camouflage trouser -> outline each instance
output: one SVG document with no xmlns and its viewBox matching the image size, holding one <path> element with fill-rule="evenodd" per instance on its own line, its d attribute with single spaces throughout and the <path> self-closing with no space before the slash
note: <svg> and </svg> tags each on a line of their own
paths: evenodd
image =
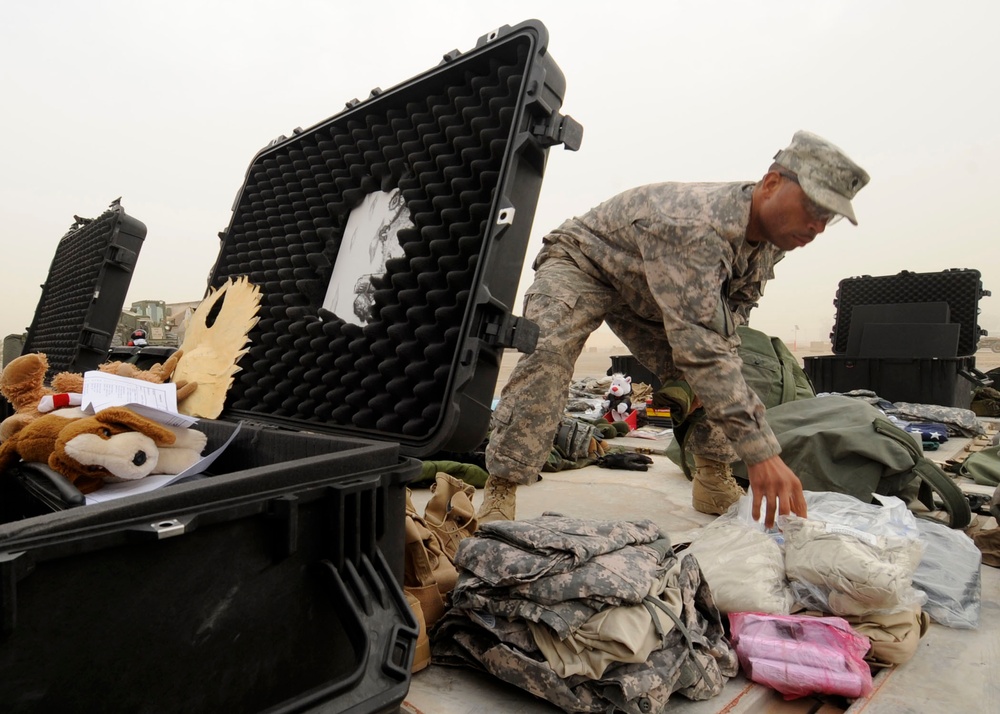
<svg viewBox="0 0 1000 714">
<path fill-rule="evenodd" d="M 641 364 L 665 381 L 681 377 L 672 360 L 672 352 L 661 323 L 644 319 L 625 306 L 614 289 L 586 274 L 566 257 L 550 257 L 537 266 L 534 282 L 525 294 L 524 316 L 538 325 L 540 333 L 535 352 L 521 356 L 502 393 L 491 423 L 491 434 L 486 451 L 486 466 L 491 476 L 521 484 L 534 483 L 552 447 L 554 436 L 564 412 L 568 389 L 576 363 L 589 336 L 605 321 Z M 693 453 L 724 462 L 736 461 L 736 456 L 720 428 L 705 423 L 700 429 L 692 428 L 686 447 Z"/>
</svg>

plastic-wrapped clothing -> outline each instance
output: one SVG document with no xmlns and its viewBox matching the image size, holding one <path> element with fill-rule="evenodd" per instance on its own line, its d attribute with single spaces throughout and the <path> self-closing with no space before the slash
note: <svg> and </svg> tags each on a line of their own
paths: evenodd
<svg viewBox="0 0 1000 714">
<path fill-rule="evenodd" d="M 886 534 L 918 539 L 925 548 L 920 562 L 913 574 L 913 586 L 927 595 L 922 607 L 935 623 L 957 628 L 975 628 L 979 625 L 981 602 L 980 551 L 966 534 L 930 520 L 916 518 L 899 498 L 876 496 L 882 505 L 863 503 L 843 494 L 828 492 L 805 492 L 810 519 L 848 526 L 878 535 Z"/>
<path fill-rule="evenodd" d="M 722 613 L 753 611 L 778 614 L 789 614 L 794 600 L 785 578 L 784 556 L 777 542 L 763 531 L 737 521 L 723 517 L 702 528 L 688 549 L 697 559 L 707 582 L 711 588 L 716 603 Z"/>
<path fill-rule="evenodd" d="M 921 519 L 917 521 L 921 541 L 925 547 L 923 556 L 913 576 L 914 586 L 926 593 L 928 599 L 922 608 L 934 622 L 954 628 L 975 629 L 979 627 L 981 606 L 981 573 L 982 551 L 966 533 L 952 529 L 943 524 Z"/>
<path fill-rule="evenodd" d="M 871 644 L 871 648 L 865 658 L 870 664 L 877 666 L 890 666 L 904 663 L 910 660 L 916 652 L 920 639 L 929 629 L 929 617 L 926 613 L 917 608 L 890 613 L 872 614 L 863 616 L 845 618 L 856 632 L 868 638 Z"/>
<path fill-rule="evenodd" d="M 786 575 L 798 600 L 806 605 L 839 615 L 860 615 L 873 612 L 898 610 L 923 602 L 923 595 L 912 587 L 913 576 L 922 555 L 922 546 L 919 541 L 894 536 L 876 535 L 825 522 L 791 516 L 784 524 Z"/>
<path fill-rule="evenodd" d="M 759 613 L 732 613 L 730 617 L 732 637 L 743 670 L 751 680 L 772 687 L 789 699 L 814 694 L 829 694 L 855 698 L 866 695 L 872 688 L 871 673 L 863 658 L 870 646 L 868 639 L 856 633 L 843 618 L 794 615 L 771 615 Z"/>
<path fill-rule="evenodd" d="M 606 712 L 613 708 L 632 714 L 663 712 L 674 691 L 695 699 L 714 697 L 737 671 L 736 655 L 726 642 L 720 616 L 694 556 L 675 557 L 663 532 L 647 523 L 618 524 L 543 516 L 535 520 L 487 523 L 475 536 L 462 541 L 457 560 L 467 557 L 478 570 L 476 575 L 462 567 L 452 606 L 432 634 L 436 662 L 477 666 L 570 712 Z M 610 618 L 592 620 L 597 614 L 635 605 L 658 614 L 649 620 L 656 631 L 657 647 L 639 662 L 610 661 L 597 680 L 582 673 L 563 676 L 548 662 L 533 631 L 549 627 L 557 640 L 581 633 L 575 644 L 580 647 L 593 630 L 587 630 L 588 621 L 599 630 Z M 676 572 L 676 588 L 681 606 L 678 614 L 660 594 L 651 595 Z M 641 551 L 640 561 L 657 563 L 652 570 L 623 572 L 620 566 L 631 562 L 624 553 Z M 615 572 L 587 567 L 595 562 L 619 563 Z M 638 544 L 627 541 L 638 532 L 653 541 Z M 615 586 L 622 588 L 616 596 L 594 595 Z M 589 666 L 567 660 L 564 672 Z M 674 624 L 666 628 L 661 612 Z M 541 562 L 548 553 L 551 565 Z M 555 603 L 556 594 L 567 599 Z"/>
<path fill-rule="evenodd" d="M 900 417 L 908 421 L 923 421 L 945 424 L 950 433 L 966 437 L 971 437 L 985 433 L 985 429 L 972 410 L 954 407 L 903 402 L 894 402 L 892 409 L 888 409 L 887 413 Z"/>
</svg>

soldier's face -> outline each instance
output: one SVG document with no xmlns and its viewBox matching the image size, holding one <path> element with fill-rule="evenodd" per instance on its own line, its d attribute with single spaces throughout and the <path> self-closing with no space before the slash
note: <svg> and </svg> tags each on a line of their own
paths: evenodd
<svg viewBox="0 0 1000 714">
<path fill-rule="evenodd" d="M 762 187 L 764 193 L 760 213 L 760 221 L 764 238 L 779 248 L 786 251 L 802 247 L 812 242 L 816 236 L 824 231 L 830 217 L 808 198 L 796 181 L 772 171 L 765 177 Z"/>
</svg>

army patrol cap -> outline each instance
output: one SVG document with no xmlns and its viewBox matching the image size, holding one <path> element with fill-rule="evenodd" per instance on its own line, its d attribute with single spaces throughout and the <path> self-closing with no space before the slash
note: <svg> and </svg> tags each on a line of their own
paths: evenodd
<svg viewBox="0 0 1000 714">
<path fill-rule="evenodd" d="M 795 173 L 805 195 L 821 207 L 847 218 L 856 226 L 857 222 L 850 200 L 870 181 L 869 175 L 837 147 L 823 138 L 809 132 L 801 130 L 795 133 L 789 146 L 777 153 L 774 158 L 775 163 Z"/>
</svg>

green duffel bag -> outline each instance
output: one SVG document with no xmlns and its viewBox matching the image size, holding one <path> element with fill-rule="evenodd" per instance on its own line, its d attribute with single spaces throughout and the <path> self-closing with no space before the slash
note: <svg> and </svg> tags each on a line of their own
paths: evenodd
<svg viewBox="0 0 1000 714">
<path fill-rule="evenodd" d="M 992 446 L 970 454 L 961 464 L 958 471 L 959 474 L 971 479 L 977 484 L 989 486 L 1000 486 L 1000 446 Z"/>
<path fill-rule="evenodd" d="M 786 402 L 816 397 L 812 383 L 792 353 L 781 339 L 746 326 L 738 326 L 737 333 L 740 338 L 739 355 L 742 362 L 741 373 L 748 386 L 757 394 L 767 409 Z M 679 381 L 666 384 L 653 397 L 653 406 L 668 406 L 676 413 L 683 413 L 687 418 L 687 410 L 693 397 L 686 382 Z M 693 420 L 704 418 L 703 412 L 698 412 L 685 424 L 674 423 L 674 439 L 668 446 L 666 454 L 673 462 L 680 465 L 690 480 L 693 467 L 693 459 L 689 453 L 682 456 L 684 438 Z M 686 405 L 679 409 L 676 399 L 682 392 L 686 393 Z"/>
<path fill-rule="evenodd" d="M 765 407 L 769 408 L 791 401 L 814 397 L 815 393 L 812 383 L 792 353 L 782 340 L 746 326 L 739 326 L 737 332 L 741 341 L 739 352 L 743 364 L 741 373 L 748 386 L 758 395 Z"/>
<path fill-rule="evenodd" d="M 921 446 L 914 436 L 894 424 L 879 410 L 863 401 L 843 396 L 827 396 L 789 402 L 767 409 L 767 420 L 782 447 L 781 459 L 800 477 L 804 490 L 845 493 L 871 504 L 874 494 L 899 497 L 920 513 L 917 503 L 929 510 L 948 513 L 948 526 L 963 529 L 971 520 L 971 509 L 968 501 L 961 490 L 942 469 L 923 455 Z M 744 464 L 734 464 L 734 474 L 745 479 L 746 472 Z"/>
</svg>

